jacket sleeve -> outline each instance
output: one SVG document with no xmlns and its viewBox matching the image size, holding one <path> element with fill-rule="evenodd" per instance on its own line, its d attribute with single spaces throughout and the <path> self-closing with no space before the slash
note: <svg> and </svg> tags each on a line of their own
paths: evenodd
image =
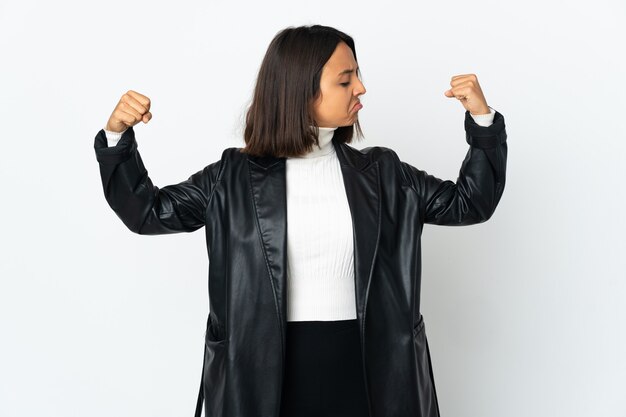
<svg viewBox="0 0 626 417">
<path fill-rule="evenodd" d="M 465 121 L 466 141 L 470 146 L 461 166 L 456 183 L 450 180 L 442 180 L 405 162 L 401 162 L 403 173 L 409 180 L 419 197 L 422 223 L 441 225 L 469 225 L 484 222 L 492 216 L 504 192 L 507 154 L 507 136 L 505 128 L 504 117 L 499 112 L 495 112 L 493 124 L 487 127 L 479 126 L 466 110 Z"/>
<path fill-rule="evenodd" d="M 134 131 L 131 126 L 125 131 L 116 146 L 108 147 L 105 131 L 101 129 L 95 137 L 94 146 L 97 162 L 98 160 L 104 195 L 109 205 L 126 226 L 133 232 L 144 235 L 164 234 L 195 231 L 204 225 L 205 211 L 211 194 L 217 182 L 220 161 L 215 162 L 190 176 L 186 181 L 160 188 L 154 185 L 149 177 L 137 148 Z"/>
</svg>

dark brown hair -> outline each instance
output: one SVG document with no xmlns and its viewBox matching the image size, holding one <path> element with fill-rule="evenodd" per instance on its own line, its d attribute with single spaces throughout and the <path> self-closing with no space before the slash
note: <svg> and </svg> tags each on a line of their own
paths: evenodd
<svg viewBox="0 0 626 417">
<path fill-rule="evenodd" d="M 309 151 L 317 144 L 318 126 L 311 114 L 312 103 L 320 96 L 320 81 L 323 67 L 335 50 L 339 42 L 343 41 L 350 47 L 356 60 L 357 55 L 352 37 L 334 28 L 320 25 L 288 27 L 278 32 L 270 44 L 260 67 L 251 103 L 246 115 L 246 124 L 244 134 L 245 147 L 240 151 L 251 155 L 283 157 L 300 156 Z M 364 137 L 358 120 L 352 125 L 338 127 L 334 133 L 334 139 L 341 143 L 351 143 L 356 128 L 358 140 Z"/>
</svg>

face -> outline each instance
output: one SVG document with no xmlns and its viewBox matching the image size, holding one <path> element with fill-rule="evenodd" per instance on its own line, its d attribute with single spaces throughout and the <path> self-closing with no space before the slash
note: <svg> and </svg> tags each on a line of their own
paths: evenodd
<svg viewBox="0 0 626 417">
<path fill-rule="evenodd" d="M 359 97 L 367 91 L 358 77 L 356 71 L 358 65 L 350 48 L 345 42 L 339 42 L 335 50 L 323 68 L 320 83 L 321 94 L 314 102 L 312 106 L 313 116 L 319 127 L 337 127 L 354 125 L 358 118 L 358 113 L 361 107 Z"/>
</svg>

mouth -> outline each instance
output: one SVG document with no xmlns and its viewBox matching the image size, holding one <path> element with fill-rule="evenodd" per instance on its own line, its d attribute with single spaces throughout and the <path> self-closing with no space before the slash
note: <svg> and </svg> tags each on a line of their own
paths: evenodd
<svg viewBox="0 0 626 417">
<path fill-rule="evenodd" d="M 352 108 L 351 111 L 357 111 L 364 107 L 363 106 L 359 100 Z"/>
</svg>

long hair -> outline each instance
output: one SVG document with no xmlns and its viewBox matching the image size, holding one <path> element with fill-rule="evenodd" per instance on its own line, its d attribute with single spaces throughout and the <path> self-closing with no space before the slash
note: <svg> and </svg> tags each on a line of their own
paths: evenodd
<svg viewBox="0 0 626 417">
<path fill-rule="evenodd" d="M 311 150 L 317 143 L 319 127 L 312 115 L 312 103 L 321 95 L 320 82 L 323 67 L 335 50 L 339 42 L 343 41 L 350 47 L 356 60 L 355 46 L 352 37 L 334 28 L 321 25 L 288 27 L 278 32 L 269 45 L 259 70 L 251 104 L 246 113 L 246 124 L 244 134 L 245 147 L 241 151 L 250 155 L 284 157 L 300 156 Z M 364 137 L 358 119 L 353 125 L 338 127 L 334 133 L 334 139 L 341 143 L 351 143 L 356 128 L 358 140 Z"/>
</svg>

